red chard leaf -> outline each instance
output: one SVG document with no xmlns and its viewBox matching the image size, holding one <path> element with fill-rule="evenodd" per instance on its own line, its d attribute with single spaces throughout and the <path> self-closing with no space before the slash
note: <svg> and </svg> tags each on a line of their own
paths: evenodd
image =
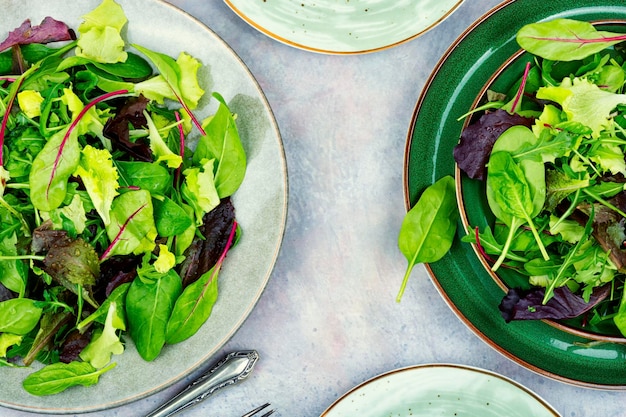
<svg viewBox="0 0 626 417">
<path fill-rule="evenodd" d="M 2 51 L 16 45 L 22 45 L 34 43 L 47 43 L 61 41 L 67 41 L 76 39 L 75 33 L 64 23 L 56 20 L 50 17 L 46 17 L 39 26 L 32 26 L 29 19 L 25 20 L 20 26 L 13 31 L 9 33 L 8 37 L 0 44 L 0 51 Z"/>
</svg>

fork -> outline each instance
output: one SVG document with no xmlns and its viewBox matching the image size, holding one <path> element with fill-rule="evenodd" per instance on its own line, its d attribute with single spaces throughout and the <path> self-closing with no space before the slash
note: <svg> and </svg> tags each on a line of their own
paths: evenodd
<svg viewBox="0 0 626 417">
<path fill-rule="evenodd" d="M 243 415 L 242 417 L 252 417 L 252 416 L 270 406 L 270 403 L 266 403 L 258 407 Z M 274 413 L 276 411 L 273 409 L 271 410 L 270 410 L 264 414 L 257 417 L 267 417 Z"/>
</svg>

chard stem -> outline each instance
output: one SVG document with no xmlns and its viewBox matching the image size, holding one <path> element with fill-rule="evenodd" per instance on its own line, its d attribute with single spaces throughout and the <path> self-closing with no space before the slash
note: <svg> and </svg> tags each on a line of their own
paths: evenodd
<svg viewBox="0 0 626 417">
<path fill-rule="evenodd" d="M 0 255 L 0 261 L 3 260 L 34 260 L 43 261 L 46 257 L 42 255 Z"/>
</svg>

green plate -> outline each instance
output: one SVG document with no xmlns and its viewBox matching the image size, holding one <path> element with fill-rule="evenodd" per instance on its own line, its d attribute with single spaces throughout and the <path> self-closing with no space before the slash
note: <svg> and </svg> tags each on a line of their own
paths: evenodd
<svg viewBox="0 0 626 417">
<path fill-rule="evenodd" d="M 486 86 L 512 57 L 519 55 L 520 49 L 515 40 L 516 31 L 525 24 L 562 17 L 589 21 L 610 23 L 619 20 L 626 22 L 626 4 L 620 0 L 597 0 L 592 5 L 586 0 L 534 0 L 516 1 L 508 0 L 491 10 L 469 28 L 446 52 L 431 75 L 416 105 L 408 136 L 405 154 L 405 196 L 407 208 L 413 205 L 425 187 L 445 175 L 456 175 L 453 149 L 459 138 L 464 124 L 458 118 L 472 108 Z M 460 221 L 457 236 L 449 253 L 441 260 L 427 266 L 434 283 L 446 301 L 463 322 L 488 344 L 507 357 L 531 370 L 555 379 L 583 386 L 611 389 L 622 389 L 626 387 L 626 346 L 620 338 L 608 338 L 603 340 L 544 321 L 520 321 L 507 324 L 501 317 L 498 306 L 504 294 L 503 286 L 488 272 L 470 245 L 459 241 L 466 231 Z M 457 184 L 463 183 L 462 203 L 469 216 L 480 217 L 484 206 L 479 193 L 471 193 L 464 182 L 457 178 Z M 520 62 L 515 62 L 512 66 L 521 68 Z"/>
<path fill-rule="evenodd" d="M 430 417 L 435 415 L 444 417 L 530 417 L 560 417 L 560 414 L 538 395 L 520 384 L 502 375 L 478 368 L 454 364 L 426 364 L 398 369 L 376 376 L 354 388 L 341 397 L 322 413 L 320 417 L 378 417 L 383 416 L 406 417 Z"/>
<path fill-rule="evenodd" d="M 236 14 L 253 27 L 268 36 L 287 45 L 314 52 L 333 54 L 351 54 L 372 52 L 394 46 L 418 37 L 442 21 L 461 5 L 464 0 L 395 0 L 391 1 L 369 0 L 285 0 L 276 1 L 225 0 L 225 2 Z"/>
</svg>

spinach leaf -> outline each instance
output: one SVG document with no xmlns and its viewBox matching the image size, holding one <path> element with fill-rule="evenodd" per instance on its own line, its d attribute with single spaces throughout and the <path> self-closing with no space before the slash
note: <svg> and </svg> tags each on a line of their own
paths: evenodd
<svg viewBox="0 0 626 417">
<path fill-rule="evenodd" d="M 148 271 L 141 272 L 139 276 L 134 279 L 128 291 L 126 298 L 126 310 L 130 334 L 141 357 L 147 361 L 151 361 L 158 356 L 166 341 L 166 327 L 175 303 L 182 291 L 182 282 L 176 271 L 170 270 L 164 274 L 157 274 L 152 266 Z"/>
<path fill-rule="evenodd" d="M 172 344 L 181 342 L 194 335 L 210 316 L 214 305 L 218 297 L 218 275 L 221 268 L 221 263 L 204 274 L 196 281 L 186 288 L 176 302 L 170 318 L 167 324 L 166 335 L 166 342 Z"/>
<path fill-rule="evenodd" d="M 163 200 L 153 199 L 154 212 L 156 227 L 159 235 L 166 237 L 174 236 L 185 232 L 188 228 L 194 224 L 192 219 L 183 208 L 168 197 L 164 197 Z"/>
<path fill-rule="evenodd" d="M 25 298 L 15 298 L 0 302 L 0 332 L 6 332 L 21 335 L 25 335 L 35 328 L 39 322 L 43 310 L 36 306 L 36 300 Z"/>
<path fill-rule="evenodd" d="M 225 246 L 216 264 L 208 271 L 203 274 L 198 280 L 187 286 L 176 302 L 170 318 L 167 324 L 166 333 L 166 339 L 167 343 L 177 343 L 187 339 L 196 333 L 208 318 L 211 314 L 213 306 L 217 300 L 218 294 L 218 275 L 220 271 L 227 254 L 233 243 L 238 229 L 236 220 L 231 225 L 228 238 Z"/>
<path fill-rule="evenodd" d="M 241 184 L 244 178 L 246 169 L 246 155 L 241 142 L 233 115 L 221 96 L 214 94 L 220 103 L 217 112 L 202 124 L 206 134 L 200 138 L 193 156 L 194 165 L 204 165 L 203 161 L 213 159 L 217 161 L 214 171 L 216 188 L 220 198 L 224 198 L 233 194 Z"/>
<path fill-rule="evenodd" d="M 65 390 L 70 387 L 78 385 L 89 386 L 93 385 L 97 383 L 101 375 L 115 367 L 115 363 L 99 370 L 95 369 L 93 366 L 86 362 L 81 362 L 76 361 L 69 363 L 56 363 L 48 365 L 26 377 L 23 382 L 23 386 L 26 391 L 34 395 L 42 396 L 56 394 Z"/>
<path fill-rule="evenodd" d="M 167 169 L 163 166 L 157 163 L 138 161 L 117 161 L 116 164 L 120 177 L 120 182 L 122 186 L 131 187 L 138 187 L 148 191 L 153 195 L 164 195 L 172 183 L 172 177 Z"/>
<path fill-rule="evenodd" d="M 424 263 L 435 262 L 442 258 L 451 247 L 456 230 L 458 215 L 454 178 L 446 175 L 424 190 L 417 203 L 406 215 L 401 226 L 398 239 L 399 248 L 409 263 L 399 292 L 395 301 L 400 301 L 406 287 L 410 273 L 417 263 Z"/>
<path fill-rule="evenodd" d="M 538 203 L 533 197 L 532 191 L 524 172 L 515 162 L 510 153 L 503 151 L 492 153 L 489 160 L 487 182 L 487 194 L 490 207 L 495 216 L 508 225 L 510 230 L 502 252 L 496 263 L 492 266 L 492 270 L 497 270 L 504 260 L 516 230 L 524 224 L 528 224 L 536 240 L 544 259 L 550 259 L 535 226 L 533 220 Z"/>
</svg>

